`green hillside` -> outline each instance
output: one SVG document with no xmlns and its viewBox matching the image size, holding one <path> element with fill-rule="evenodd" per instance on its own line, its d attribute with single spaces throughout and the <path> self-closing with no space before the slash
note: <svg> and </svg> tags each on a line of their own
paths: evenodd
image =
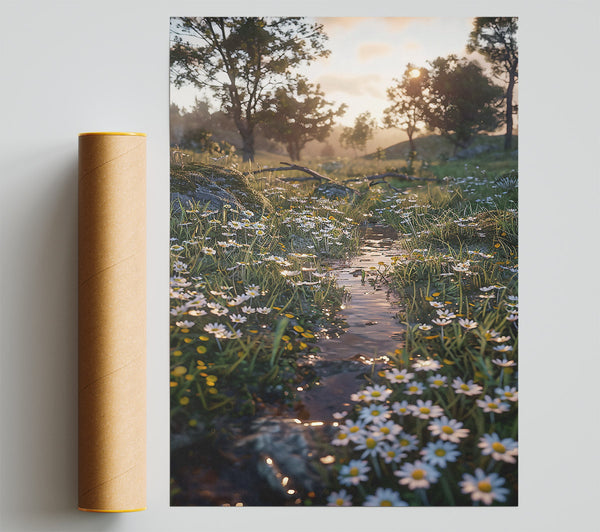
<svg viewBox="0 0 600 532">
<path fill-rule="evenodd" d="M 439 135 L 428 135 L 414 139 L 418 158 L 431 161 L 448 159 L 453 157 L 454 147 L 449 141 Z M 462 156 L 468 158 L 485 154 L 491 154 L 495 152 L 503 152 L 504 134 L 495 135 L 479 134 Z M 410 148 L 409 141 L 404 141 L 385 148 L 383 151 L 385 159 L 407 159 Z M 518 136 L 513 134 L 513 149 L 518 150 Z M 375 152 L 365 156 L 366 159 L 374 159 L 378 156 Z M 460 150 L 457 157 L 461 158 Z"/>
</svg>

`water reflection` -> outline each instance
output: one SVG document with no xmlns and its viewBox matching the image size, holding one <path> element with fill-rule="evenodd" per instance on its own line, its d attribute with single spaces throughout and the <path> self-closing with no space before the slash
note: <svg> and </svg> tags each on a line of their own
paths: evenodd
<svg viewBox="0 0 600 532">
<path fill-rule="evenodd" d="M 318 343 L 320 353 L 310 359 L 320 377 L 321 386 L 305 390 L 299 394 L 298 416 L 307 421 L 314 420 L 331 421 L 333 413 L 350 406 L 347 398 L 361 386 L 359 380 L 369 368 L 364 367 L 378 363 L 384 364 L 388 360 L 385 355 L 403 346 L 404 328 L 396 318 L 399 307 L 393 293 L 385 286 L 373 286 L 362 272 L 372 271 L 381 264 L 390 265 L 392 257 L 401 253 L 397 243 L 397 232 L 387 226 L 374 225 L 363 228 L 363 244 L 359 255 L 346 261 L 334 264 L 333 268 L 338 284 L 344 286 L 348 294 L 339 317 L 345 322 L 343 329 L 322 335 Z"/>
</svg>

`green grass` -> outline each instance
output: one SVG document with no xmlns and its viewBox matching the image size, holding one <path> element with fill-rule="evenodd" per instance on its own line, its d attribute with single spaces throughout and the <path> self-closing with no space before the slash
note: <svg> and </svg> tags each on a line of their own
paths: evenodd
<svg viewBox="0 0 600 532">
<path fill-rule="evenodd" d="M 509 396 L 518 386 L 518 187 L 515 158 L 491 153 L 468 161 L 431 161 L 427 170 L 438 177 L 438 182 L 402 183 L 399 191 L 360 183 L 352 184 L 360 193 L 355 199 L 325 200 L 314 197 L 314 184 L 287 184 L 277 179 L 282 173 L 251 174 L 247 180 L 254 193 L 264 196 L 273 210 L 249 213 L 230 208 L 210 211 L 202 204 L 171 214 L 171 421 L 173 433 L 200 430 L 218 440 L 237 420 L 248 419 L 265 411 L 266 405 L 292 404 L 295 388 L 316 377 L 297 363 L 317 347 L 318 330 L 335 321 L 344 293 L 327 272 L 332 260 L 358 251 L 358 226 L 366 221 L 384 223 L 398 230 L 403 251 L 366 277 L 373 283 L 388 285 L 403 302 L 398 319 L 406 325 L 405 348 L 389 354 L 387 367 L 372 374 L 358 391 L 327 451 L 336 461 L 325 469 L 326 484 L 313 495 L 297 493 L 307 503 L 326 504 L 343 493 L 358 506 L 388 487 L 410 505 L 467 505 L 476 502 L 462 483 L 478 470 L 492 482 L 492 492 L 506 497 L 493 503 L 516 504 L 518 490 L 517 471 L 510 446 L 516 445 L 518 403 Z M 422 489 L 399 483 L 399 474 L 441 442 L 430 426 L 439 417 L 427 419 L 402 411 L 403 405 L 418 409 L 419 399 L 468 431 L 456 441 L 457 461 L 438 467 L 429 487 Z M 309 160 L 302 163 L 340 182 L 350 177 L 379 173 L 402 160 Z M 386 420 L 402 434 L 384 439 L 404 458 L 397 463 L 382 454 L 368 455 L 369 436 L 380 447 L 382 423 L 367 420 L 369 404 L 390 410 Z M 279 160 L 263 154 L 252 167 L 233 159 L 221 160 L 237 170 L 279 165 Z M 191 153 L 174 167 L 178 175 L 211 160 Z M 342 446 L 340 436 L 351 423 L 364 419 L 355 441 Z M 352 460 L 364 461 L 367 470 L 361 483 L 350 483 Z M 508 447 L 495 458 L 487 452 L 494 437 Z M 412 373 L 410 386 L 392 377 L 402 371 Z M 403 441 L 414 442 L 405 452 L 398 445 Z M 478 393 L 465 395 L 461 382 Z M 494 487 L 497 478 L 504 479 L 500 490 Z M 412 395 L 411 386 L 422 391 Z"/>
</svg>

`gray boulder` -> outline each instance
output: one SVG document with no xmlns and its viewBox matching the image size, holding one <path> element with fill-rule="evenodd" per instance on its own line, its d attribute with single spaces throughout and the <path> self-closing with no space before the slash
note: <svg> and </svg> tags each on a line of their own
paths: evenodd
<svg viewBox="0 0 600 532">
<path fill-rule="evenodd" d="M 249 210 L 258 214 L 272 210 L 272 206 L 266 197 L 252 188 L 248 178 L 235 170 L 207 164 L 195 163 L 179 168 L 172 168 L 171 172 L 170 191 L 171 206 L 174 213 L 179 212 L 182 208 L 189 208 L 198 204 L 213 209 L 221 209 L 226 205 L 241 210 Z"/>
<path fill-rule="evenodd" d="M 339 184 L 331 182 L 325 182 L 316 187 L 313 193 L 314 196 L 323 197 L 330 199 L 352 199 L 358 195 L 358 191 L 349 187 Z"/>
</svg>

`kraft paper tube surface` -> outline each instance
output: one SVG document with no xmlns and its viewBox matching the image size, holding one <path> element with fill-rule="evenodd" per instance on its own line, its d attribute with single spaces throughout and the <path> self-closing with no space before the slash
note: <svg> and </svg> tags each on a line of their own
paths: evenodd
<svg viewBox="0 0 600 532">
<path fill-rule="evenodd" d="M 139 133 L 84 133 L 79 136 L 79 408 L 79 469 L 78 503 L 80 511 L 119 512 L 143 510 L 146 505 L 146 252 L 146 137 Z"/>
</svg>

